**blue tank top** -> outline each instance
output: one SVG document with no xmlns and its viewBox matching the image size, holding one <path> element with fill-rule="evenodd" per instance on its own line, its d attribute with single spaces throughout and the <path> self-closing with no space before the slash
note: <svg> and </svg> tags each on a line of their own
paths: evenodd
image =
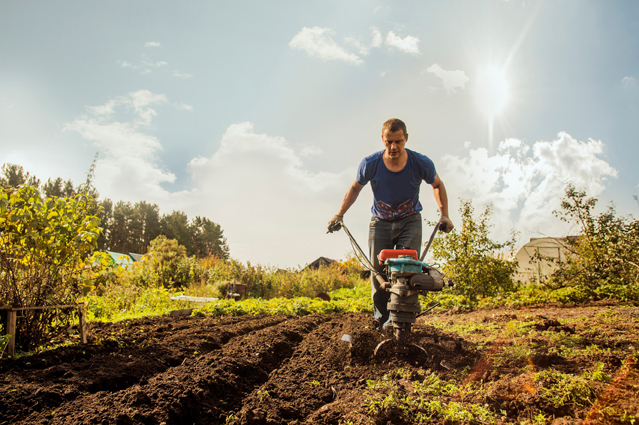
<svg viewBox="0 0 639 425">
<path fill-rule="evenodd" d="M 423 208 L 419 201 L 419 193 L 421 182 L 426 181 L 429 185 L 434 182 L 436 174 L 435 166 L 431 159 L 419 153 L 406 149 L 408 159 L 405 167 L 399 172 L 390 171 L 385 165 L 383 159 L 383 150 L 370 155 L 363 159 L 358 168 L 357 182 L 362 185 L 366 185 L 370 180 L 374 197 L 374 201 L 371 211 L 374 216 L 380 219 L 392 221 L 407 217 L 421 211 Z"/>
</svg>

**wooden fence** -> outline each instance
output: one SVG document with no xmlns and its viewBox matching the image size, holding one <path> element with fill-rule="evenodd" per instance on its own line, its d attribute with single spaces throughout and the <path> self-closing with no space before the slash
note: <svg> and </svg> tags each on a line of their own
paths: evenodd
<svg viewBox="0 0 639 425">
<path fill-rule="evenodd" d="M 82 302 L 77 304 L 58 305 L 50 306 L 16 307 L 7 306 L 0 308 L 7 311 L 7 316 L 6 333 L 11 335 L 11 338 L 8 340 L 6 350 L 8 356 L 14 356 L 15 352 L 15 337 L 17 314 L 18 311 L 33 310 L 65 309 L 74 308 L 78 308 L 79 318 L 79 323 L 81 342 L 86 345 L 87 341 L 87 337 L 84 305 Z"/>
</svg>

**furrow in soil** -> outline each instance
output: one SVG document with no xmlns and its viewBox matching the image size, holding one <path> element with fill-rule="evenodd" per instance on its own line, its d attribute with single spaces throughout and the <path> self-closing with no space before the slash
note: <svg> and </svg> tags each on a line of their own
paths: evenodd
<svg viewBox="0 0 639 425">
<path fill-rule="evenodd" d="M 184 359 L 180 365 L 172 367 L 140 384 L 115 392 L 101 392 L 81 396 L 56 408 L 55 413 L 49 412 L 35 413 L 26 419 L 24 423 L 78 424 L 83 423 L 132 423 L 147 424 L 164 422 L 174 424 L 212 424 L 225 422 L 227 412 L 237 408 L 244 396 L 268 379 L 269 373 L 294 353 L 295 348 L 305 336 L 321 323 L 327 320 L 327 316 L 318 315 L 281 321 L 277 324 L 236 336 L 219 349 L 203 354 L 198 353 Z"/>
<path fill-rule="evenodd" d="M 448 371 L 439 364 L 444 360 L 456 369 L 475 363 L 478 356 L 473 346 L 460 339 L 431 327 L 418 326 L 414 328 L 412 343 L 420 344 L 427 350 L 428 354 L 413 346 L 407 356 L 397 356 L 392 343 L 388 350 L 381 350 L 374 356 L 374 349 L 380 342 L 391 337 L 390 333 L 381 333 L 372 328 L 369 314 L 335 314 L 330 321 L 319 326 L 298 346 L 294 355 L 283 363 L 279 369 L 273 371 L 268 381 L 251 393 L 243 402 L 240 410 L 232 413 L 237 423 L 242 425 L 267 423 L 294 424 L 303 422 L 314 423 L 332 423 L 337 424 L 355 400 L 360 400 L 367 387 L 367 380 L 373 380 L 391 370 L 407 366 L 431 368 L 445 375 Z M 348 334 L 352 339 L 352 344 L 341 338 Z"/>
<path fill-rule="evenodd" d="M 143 385 L 151 378 L 183 363 L 187 358 L 219 350 L 233 338 L 276 325 L 286 320 L 286 316 L 237 317 L 216 318 L 164 318 L 142 319 L 114 324 L 93 324 L 90 342 L 87 346 L 65 347 L 35 356 L 25 357 L 13 362 L 2 362 L 3 381 L 0 385 L 0 391 L 5 395 L 0 403 L 0 422 L 18 420 L 52 413 L 61 406 L 89 393 L 121 391 L 134 385 Z M 22 370 L 14 374 L 13 368 Z M 4 410 L 3 405 L 13 407 Z"/>
</svg>

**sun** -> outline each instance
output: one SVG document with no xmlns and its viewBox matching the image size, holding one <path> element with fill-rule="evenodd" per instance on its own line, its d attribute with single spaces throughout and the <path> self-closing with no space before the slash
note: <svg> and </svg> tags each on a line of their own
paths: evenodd
<svg viewBox="0 0 639 425">
<path fill-rule="evenodd" d="M 490 121 L 501 114 L 504 110 L 508 103 L 509 97 L 509 87 L 504 68 L 495 66 L 488 66 L 479 71 L 475 88 L 475 98 L 477 105 L 486 118 Z"/>
<path fill-rule="evenodd" d="M 493 149 L 494 124 L 495 120 L 504 112 L 509 100 L 509 86 L 505 71 L 505 66 L 500 67 L 491 65 L 483 68 L 478 72 L 475 87 L 475 99 L 477 106 L 488 122 L 488 140 L 490 149 Z"/>
</svg>

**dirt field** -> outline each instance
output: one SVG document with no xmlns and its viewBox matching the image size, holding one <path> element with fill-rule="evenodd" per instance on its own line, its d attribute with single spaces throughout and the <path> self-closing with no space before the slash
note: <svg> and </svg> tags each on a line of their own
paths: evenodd
<svg viewBox="0 0 639 425">
<path fill-rule="evenodd" d="M 466 313 L 421 316 L 413 332 L 414 341 L 426 349 L 427 355 L 415 349 L 408 358 L 396 358 L 389 346 L 373 358 L 374 347 L 385 337 L 372 329 L 369 314 L 343 314 L 306 316 L 149 318 L 114 324 L 92 324 L 90 345 L 65 347 L 32 356 L 0 361 L 1 382 L 0 423 L 45 424 L 188 424 L 389 423 L 413 423 L 419 411 L 430 412 L 426 423 L 454 423 L 450 415 L 417 404 L 403 411 L 397 397 L 414 395 L 418 391 L 415 381 L 439 379 L 466 389 L 466 393 L 442 390 L 438 397 L 449 409 L 478 406 L 494 415 L 487 419 L 476 415 L 465 422 L 526 423 L 629 423 L 639 412 L 639 370 L 631 355 L 639 350 L 639 307 L 598 305 L 571 309 L 551 307 L 510 310 L 485 310 Z M 532 378 L 537 371 L 554 370 L 578 375 L 595 368 L 599 362 L 612 380 L 590 383 L 591 402 L 576 398 L 565 403 L 550 403 L 542 382 Z M 571 347 L 571 351 L 553 351 L 552 346 Z M 340 340 L 345 333 L 352 336 L 353 344 Z M 388 388 L 394 392 L 389 402 Z"/>
</svg>

